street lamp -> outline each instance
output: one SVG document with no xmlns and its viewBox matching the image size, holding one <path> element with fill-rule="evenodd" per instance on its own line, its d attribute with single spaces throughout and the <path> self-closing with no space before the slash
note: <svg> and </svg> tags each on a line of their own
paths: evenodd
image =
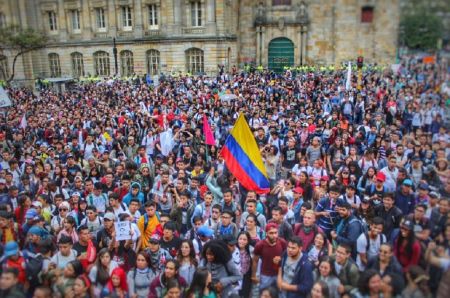
<svg viewBox="0 0 450 298">
<path fill-rule="evenodd" d="M 115 76 L 116 76 L 118 72 L 118 68 L 117 51 L 116 42 L 116 38 L 113 38 L 113 52 L 114 62 L 115 72 Z"/>
</svg>

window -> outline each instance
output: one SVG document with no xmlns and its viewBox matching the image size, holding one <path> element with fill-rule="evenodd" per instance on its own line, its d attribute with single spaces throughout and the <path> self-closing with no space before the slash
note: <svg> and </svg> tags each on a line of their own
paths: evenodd
<svg viewBox="0 0 450 298">
<path fill-rule="evenodd" d="M 7 25 L 6 21 L 6 17 L 4 13 L 0 12 L 0 28 L 5 28 Z"/>
<path fill-rule="evenodd" d="M 48 56 L 49 61 L 50 73 L 50 77 L 60 77 L 61 75 L 61 69 L 60 64 L 59 55 L 55 53 L 50 53 Z"/>
<path fill-rule="evenodd" d="M 125 50 L 120 53 L 121 67 L 121 75 L 125 77 L 132 76 L 134 72 L 133 54 L 132 52 L 128 50 Z"/>
<path fill-rule="evenodd" d="M 361 22 L 364 23 L 372 23 L 373 19 L 374 9 L 375 8 L 368 6 L 361 8 Z"/>
<path fill-rule="evenodd" d="M 272 5 L 291 5 L 291 0 L 272 0 Z"/>
<path fill-rule="evenodd" d="M 75 52 L 71 54 L 72 67 L 72 71 L 73 77 L 77 78 L 80 77 L 84 76 L 84 67 L 83 56 L 82 54 L 78 52 Z"/>
<path fill-rule="evenodd" d="M 155 5 L 149 5 L 148 8 L 148 22 L 150 29 L 157 29 L 158 25 L 158 7 Z"/>
<path fill-rule="evenodd" d="M 8 61 L 6 56 L 2 55 L 0 55 L 0 80 L 6 81 L 9 77 Z"/>
<path fill-rule="evenodd" d="M 194 1 L 196 2 L 191 2 L 191 25 L 194 27 L 202 26 L 202 13 L 201 2 L 199 1 Z"/>
<path fill-rule="evenodd" d="M 204 58 L 203 51 L 199 49 L 195 48 L 193 48 L 186 51 L 186 70 L 192 74 L 196 74 L 202 72 L 204 72 Z"/>
<path fill-rule="evenodd" d="M 132 12 L 131 7 L 127 6 L 124 6 L 120 9 L 122 9 L 122 25 L 123 29 L 130 30 L 132 27 Z"/>
<path fill-rule="evenodd" d="M 156 50 L 148 50 L 146 54 L 147 62 L 147 73 L 151 75 L 155 75 L 159 74 L 160 62 L 160 52 Z"/>
<path fill-rule="evenodd" d="M 98 76 L 109 76 L 110 74 L 110 63 L 109 54 L 103 51 L 99 51 L 94 53 L 94 67 L 95 75 Z"/>
<path fill-rule="evenodd" d="M 70 13 L 71 18 L 72 30 L 75 32 L 80 32 L 81 27 L 80 26 L 80 11 L 78 10 L 72 10 Z"/>
<path fill-rule="evenodd" d="M 106 27 L 105 12 L 103 8 L 96 8 L 95 12 L 96 14 L 96 25 L 98 30 L 101 31 L 105 29 L 106 29 Z"/>
<path fill-rule="evenodd" d="M 48 12 L 49 23 L 49 27 L 50 31 L 56 31 L 57 29 L 57 17 L 55 12 L 51 11 Z"/>
</svg>

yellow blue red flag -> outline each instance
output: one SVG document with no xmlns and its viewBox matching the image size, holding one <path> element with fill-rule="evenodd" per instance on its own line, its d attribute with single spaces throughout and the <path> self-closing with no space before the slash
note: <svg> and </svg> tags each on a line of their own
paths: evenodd
<svg viewBox="0 0 450 298">
<path fill-rule="evenodd" d="M 241 112 L 235 124 L 226 140 L 221 152 L 227 167 L 231 173 L 235 176 L 245 189 L 254 191 L 259 194 L 269 193 L 270 189 L 270 184 L 260 152 L 254 137 L 246 120 L 243 114 Z"/>
</svg>

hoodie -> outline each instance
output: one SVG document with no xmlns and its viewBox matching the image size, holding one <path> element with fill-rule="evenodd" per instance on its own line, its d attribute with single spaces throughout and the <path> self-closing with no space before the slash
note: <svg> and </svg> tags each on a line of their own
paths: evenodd
<svg viewBox="0 0 450 298">
<path fill-rule="evenodd" d="M 141 205 L 145 204 L 144 203 L 144 195 L 142 191 L 141 190 L 141 185 L 137 182 L 133 182 L 130 187 L 128 194 L 124 196 L 122 202 L 129 206 L 130 203 L 132 198 L 138 199 Z M 139 190 L 137 194 L 135 196 L 132 194 L 132 190 L 134 186 L 138 186 Z"/>
</svg>

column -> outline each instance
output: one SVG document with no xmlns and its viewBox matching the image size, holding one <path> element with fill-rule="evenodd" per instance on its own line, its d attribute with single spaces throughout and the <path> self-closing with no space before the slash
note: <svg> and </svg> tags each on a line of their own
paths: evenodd
<svg viewBox="0 0 450 298">
<path fill-rule="evenodd" d="M 143 36 L 143 24 L 142 11 L 143 9 L 141 0 L 135 0 L 133 8 L 134 20 L 135 23 L 133 27 L 134 35 L 137 38 L 139 38 Z"/>
<path fill-rule="evenodd" d="M 118 10 L 119 8 L 118 6 L 116 7 L 115 0 L 109 0 L 111 1 L 107 1 L 107 22 L 108 30 L 110 33 L 110 35 L 108 36 L 114 37 L 117 35 L 118 25 L 117 27 L 116 9 Z"/>
<path fill-rule="evenodd" d="M 66 12 L 64 8 L 64 2 L 63 0 L 59 0 L 56 13 L 57 13 L 57 23 L 60 41 L 67 41 L 68 31 L 66 13 Z"/>
<path fill-rule="evenodd" d="M 206 8 L 207 14 L 207 20 L 206 24 L 207 30 L 210 34 L 215 34 L 216 32 L 216 13 L 215 8 L 216 10 L 215 0 L 207 0 L 207 10 Z"/>
<path fill-rule="evenodd" d="M 176 34 L 181 34 L 182 20 L 182 0 L 173 0 L 173 33 Z"/>
<path fill-rule="evenodd" d="M 261 51 L 262 47 L 262 43 L 261 36 L 262 38 L 261 31 L 262 30 L 261 26 L 258 26 L 256 29 L 256 65 L 257 63 L 259 66 L 259 62 L 262 61 L 262 55 Z"/>
<path fill-rule="evenodd" d="M 302 44 L 301 42 L 303 57 L 303 64 L 306 64 L 307 58 L 307 53 L 306 49 L 307 41 L 308 31 L 308 27 L 309 26 L 306 25 L 302 26 L 302 28 L 303 33 L 302 36 Z"/>
<path fill-rule="evenodd" d="M 91 17 L 94 12 L 91 9 L 88 4 L 87 1 L 82 1 L 81 4 L 81 12 L 80 10 L 81 18 L 81 25 L 82 35 L 84 40 L 89 40 L 92 38 L 92 34 L 94 26 Z"/>
</svg>

